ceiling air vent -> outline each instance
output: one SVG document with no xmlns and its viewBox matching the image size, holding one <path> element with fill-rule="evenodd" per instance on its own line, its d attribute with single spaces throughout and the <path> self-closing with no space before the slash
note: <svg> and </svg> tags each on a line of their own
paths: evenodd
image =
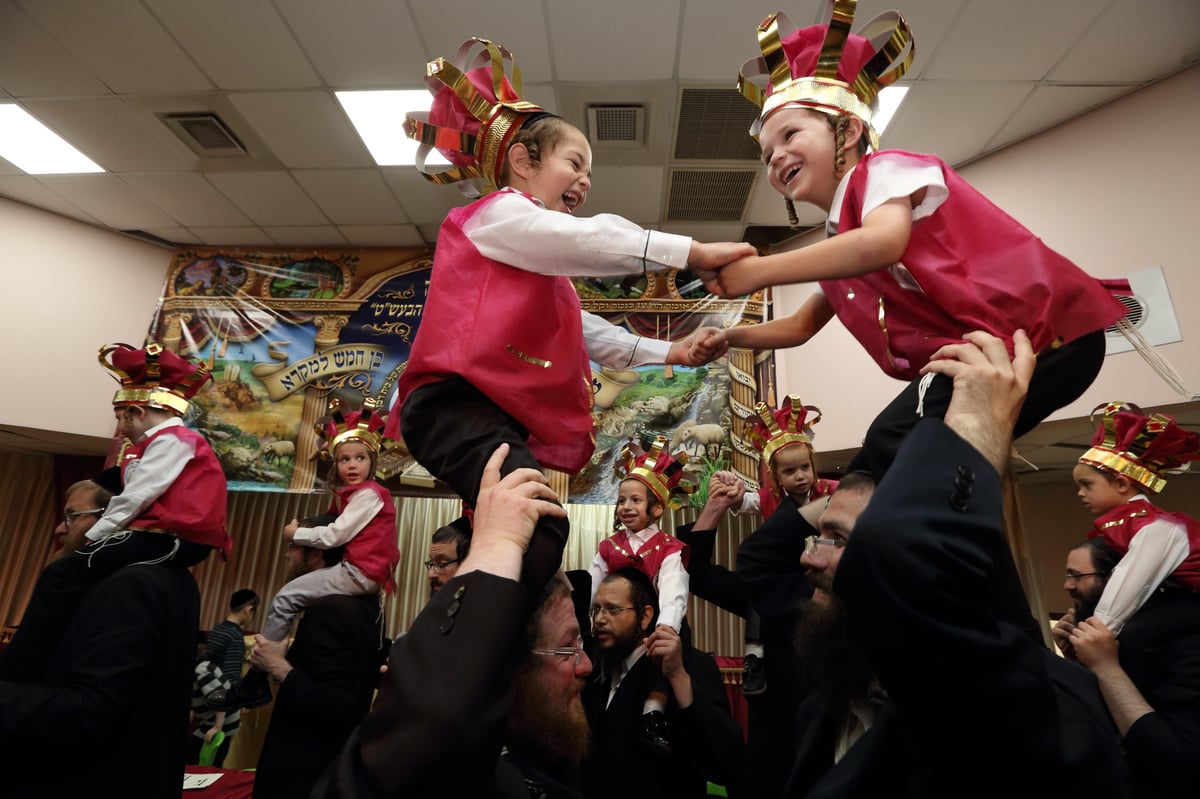
<svg viewBox="0 0 1200 799">
<path fill-rule="evenodd" d="M 586 108 L 590 143 L 593 147 L 616 148 L 628 148 L 643 147 L 645 143 L 644 125 L 645 115 L 645 107 L 640 105 L 590 105 Z"/>
<path fill-rule="evenodd" d="M 1123 319 L 1135 328 L 1140 326 L 1145 319 L 1146 309 L 1141 299 L 1135 296 L 1129 295 L 1119 295 L 1115 298 L 1126 307 L 1126 313 Z M 1107 335 L 1120 335 L 1120 331 L 1116 325 L 1108 326 L 1105 331 Z"/>
<path fill-rule="evenodd" d="M 172 132 L 192 150 L 199 155 L 209 157 L 224 157 L 248 155 L 248 151 L 234 133 L 214 112 L 196 112 L 192 113 L 170 113 L 160 117 Z"/>
<path fill-rule="evenodd" d="M 1117 295 L 1117 299 L 1127 308 L 1124 320 L 1134 327 L 1149 344 L 1158 345 L 1177 342 L 1182 340 L 1177 317 L 1161 266 L 1155 266 L 1125 275 L 1132 290 L 1132 295 Z M 1114 325 L 1106 329 L 1106 354 L 1113 354 L 1133 349 L 1133 345 Z"/>
<path fill-rule="evenodd" d="M 678 169 L 671 172 L 667 214 L 667 221 L 684 222 L 736 222 L 743 218 L 747 202 L 759 170 L 694 170 Z"/>
<path fill-rule="evenodd" d="M 725 160 L 760 160 L 760 150 L 757 143 L 748 133 L 760 109 L 734 89 L 683 89 L 681 96 L 674 155 L 674 159 Z"/>
</svg>

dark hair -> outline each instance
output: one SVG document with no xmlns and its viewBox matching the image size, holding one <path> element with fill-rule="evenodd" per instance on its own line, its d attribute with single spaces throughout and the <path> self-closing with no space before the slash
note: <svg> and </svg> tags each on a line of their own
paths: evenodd
<svg viewBox="0 0 1200 799">
<path fill-rule="evenodd" d="M 432 535 L 431 544 L 446 543 L 454 543 L 456 556 L 460 560 L 465 559 L 469 553 L 472 529 L 470 519 L 464 514 L 448 524 L 438 528 Z"/>
<path fill-rule="evenodd" d="M 856 491 L 860 492 L 873 493 L 877 485 L 874 476 L 870 473 L 865 471 L 857 470 L 848 473 L 840 478 L 836 487 L 835 493 L 843 491 Z"/>
<path fill-rule="evenodd" d="M 1088 550 L 1094 569 L 1104 576 L 1110 575 L 1120 559 L 1120 554 L 1106 543 L 1102 538 L 1088 538 L 1071 547 L 1069 551 L 1084 549 Z"/>
<path fill-rule="evenodd" d="M 507 146 L 506 153 L 516 144 L 524 145 L 529 154 L 530 163 L 536 168 L 540 168 L 543 155 L 553 152 L 562 136 L 567 130 L 574 129 L 573 125 L 561 117 L 550 114 L 532 116 L 513 137 Z M 509 185 L 509 162 L 505 156 L 500 171 L 500 185 Z"/>
<path fill-rule="evenodd" d="M 624 579 L 629 583 L 631 595 L 631 605 L 637 609 L 639 620 L 643 607 L 649 606 L 653 608 L 653 613 L 648 628 L 643 630 L 643 634 L 648 634 L 655 629 L 659 613 L 658 595 L 650 578 L 644 572 L 632 567 L 625 567 L 607 575 L 602 581 L 602 585 L 618 579 Z"/>
<path fill-rule="evenodd" d="M 302 548 L 321 552 L 323 562 L 326 567 L 337 565 L 343 558 L 346 547 L 343 545 L 327 549 L 297 545 Z M 321 515 L 308 517 L 299 520 L 299 526 L 303 528 L 309 528 L 329 525 L 337 518 L 336 514 L 323 514 Z"/>
<path fill-rule="evenodd" d="M 260 599 L 256 592 L 248 588 L 236 590 L 232 595 L 229 603 L 230 611 L 236 612 L 241 610 L 250 605 L 252 605 L 257 608 L 260 603 Z"/>
</svg>

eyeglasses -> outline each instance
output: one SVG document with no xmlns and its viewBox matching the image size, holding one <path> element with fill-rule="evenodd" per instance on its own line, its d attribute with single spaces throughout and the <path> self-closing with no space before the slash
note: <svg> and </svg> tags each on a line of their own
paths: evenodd
<svg viewBox="0 0 1200 799">
<path fill-rule="evenodd" d="M 1067 570 L 1064 576 L 1065 580 L 1077 581 L 1085 577 L 1092 576 L 1104 576 L 1108 573 L 1104 571 L 1098 571 L 1087 573 L 1078 573 L 1071 570 Z"/>
<path fill-rule="evenodd" d="M 606 618 L 611 618 L 618 613 L 628 611 L 636 611 L 637 607 L 620 607 L 594 606 L 590 609 L 589 614 L 593 621 L 602 616 Z"/>
<path fill-rule="evenodd" d="M 847 543 L 845 539 L 840 539 L 820 538 L 814 535 L 805 538 L 805 544 L 804 553 L 810 556 L 815 556 L 817 553 L 817 547 L 821 545 L 830 546 L 837 548 L 844 547 Z"/>
<path fill-rule="evenodd" d="M 576 639 L 573 646 L 550 649 L 532 649 L 528 651 L 532 654 L 565 657 L 574 657 L 574 666 L 579 667 L 584 655 L 584 650 L 582 644 L 582 637 Z"/>
<path fill-rule="evenodd" d="M 66 525 L 70 525 L 80 518 L 89 515 L 103 514 L 105 510 L 104 508 L 93 509 L 74 511 L 68 511 L 64 512 L 64 520 Z"/>
<path fill-rule="evenodd" d="M 427 571 L 432 570 L 438 573 L 442 572 L 447 567 L 460 562 L 461 558 L 457 559 L 440 562 L 431 560 L 424 561 L 424 565 Z"/>
</svg>

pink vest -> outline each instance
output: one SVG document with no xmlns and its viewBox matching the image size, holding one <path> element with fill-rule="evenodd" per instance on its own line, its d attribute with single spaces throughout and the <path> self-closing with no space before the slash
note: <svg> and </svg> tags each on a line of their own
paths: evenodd
<svg viewBox="0 0 1200 799">
<path fill-rule="evenodd" d="M 465 223 L 499 195 L 495 193 L 450 212 L 440 229 L 428 295 L 408 364 L 398 385 L 398 406 L 418 387 L 460 375 L 524 427 L 532 453 L 543 466 L 574 474 L 584 466 L 595 451 L 591 371 L 583 337 L 580 300 L 569 278 L 534 274 L 482 256 L 462 230 Z"/>
<path fill-rule="evenodd" d="M 1167 512 L 1144 500 L 1133 500 L 1097 517 L 1092 528 L 1088 533 L 1088 537 L 1100 537 L 1123 557 L 1128 551 L 1131 539 L 1154 520 L 1162 518 L 1184 525 L 1187 533 L 1190 550 L 1188 555 L 1171 575 L 1193 591 L 1200 591 L 1200 522 L 1184 514 Z"/>
<path fill-rule="evenodd" d="M 162 436 L 172 436 L 194 443 L 195 454 L 172 485 L 126 527 L 170 531 L 183 540 L 209 546 L 220 550 L 224 559 L 228 559 L 232 551 L 232 541 L 226 529 L 227 484 L 222 468 L 209 444 L 199 433 L 183 426 L 172 426 L 163 429 L 126 448 L 122 456 L 121 471 L 123 481 L 129 464 L 141 457 L 151 442 Z"/>
<path fill-rule="evenodd" d="M 633 552 L 627 533 L 623 530 L 601 542 L 597 550 L 609 568 L 609 573 L 628 567 L 633 567 L 647 575 L 651 580 L 655 579 L 664 560 L 671 554 L 678 552 L 685 568 L 688 562 L 688 546 L 679 540 L 660 531 L 649 539 L 637 552 Z"/>
<path fill-rule="evenodd" d="M 825 295 L 844 326 L 855 336 L 886 374 L 904 380 L 915 380 L 933 352 L 943 345 L 960 341 L 962 334 L 979 328 L 1011 342 L 1011 334 L 1021 327 L 1029 334 L 1035 353 L 1112 325 L 1125 314 L 1125 307 L 1098 281 L 1052 249 L 987 199 L 934 155 L 913 155 L 924 162 L 941 167 L 950 195 L 932 215 L 916 222 L 900 265 L 848 279 L 820 281 Z M 871 162 L 879 153 L 866 156 L 852 173 L 840 212 L 839 233 L 860 227 L 863 199 Z"/>
<path fill-rule="evenodd" d="M 386 594 L 395 590 L 394 571 L 401 556 L 397 544 L 397 529 L 394 503 L 390 493 L 372 479 L 357 485 L 337 488 L 330 512 L 338 515 L 346 507 L 355 492 L 365 490 L 375 493 L 383 502 L 383 507 L 346 545 L 344 559 L 356 567 L 367 577 L 381 586 Z"/>
</svg>

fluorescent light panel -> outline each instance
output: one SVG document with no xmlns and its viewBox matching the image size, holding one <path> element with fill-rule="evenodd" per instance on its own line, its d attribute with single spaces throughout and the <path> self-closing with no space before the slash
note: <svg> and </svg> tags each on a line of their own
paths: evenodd
<svg viewBox="0 0 1200 799">
<path fill-rule="evenodd" d="M 403 125 L 406 113 L 429 110 L 433 98 L 427 90 L 374 90 L 370 91 L 340 91 L 335 94 L 377 164 L 381 166 L 415 165 L 418 144 L 404 134 Z M 448 164 L 434 149 L 427 158 L 426 165 Z"/>
<path fill-rule="evenodd" d="M 100 173 L 103 169 L 16 104 L 0 104 L 0 156 L 29 174 Z"/>
<path fill-rule="evenodd" d="M 908 91 L 909 87 L 893 85 L 882 89 L 878 95 L 879 109 L 872 119 L 877 132 L 880 136 L 893 117 Z"/>
</svg>

